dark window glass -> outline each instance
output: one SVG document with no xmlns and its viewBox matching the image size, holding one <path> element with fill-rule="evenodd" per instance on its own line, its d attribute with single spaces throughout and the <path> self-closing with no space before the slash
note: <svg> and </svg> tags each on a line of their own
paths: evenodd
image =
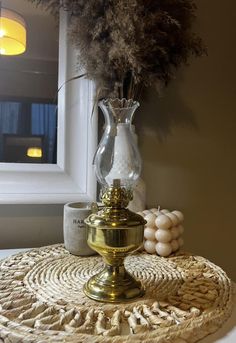
<svg viewBox="0 0 236 343">
<path fill-rule="evenodd" d="M 0 162 L 31 163 L 56 163 L 57 137 L 57 106 L 50 103 L 43 103 L 28 101 L 0 101 Z"/>
</svg>

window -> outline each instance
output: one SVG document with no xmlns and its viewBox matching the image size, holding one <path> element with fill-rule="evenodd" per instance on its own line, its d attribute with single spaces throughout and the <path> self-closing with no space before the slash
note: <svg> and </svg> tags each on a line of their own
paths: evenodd
<svg viewBox="0 0 236 343">
<path fill-rule="evenodd" d="M 97 143 L 97 120 L 96 113 L 91 117 L 95 92 L 95 88 L 93 82 L 85 79 L 79 79 L 67 83 L 61 89 L 58 95 L 57 141 L 57 153 L 56 163 L 52 164 L 38 163 L 9 163 L 4 162 L 0 163 L 0 202 L 5 204 L 16 203 L 29 204 L 44 203 L 64 203 L 70 201 L 90 201 L 95 199 L 96 193 L 96 182 L 92 166 L 92 162 Z M 59 48 L 59 87 L 76 74 L 76 54 L 70 45 L 67 39 L 67 13 L 62 12 L 60 19 Z M 38 116 L 43 107 L 37 102 L 30 103 L 30 116 Z M 39 128 L 33 125 L 31 128 L 31 136 L 36 136 L 40 137 L 44 134 Z M 11 106 L 15 106 L 15 113 L 17 113 L 17 102 Z M 53 148 L 51 147 L 51 153 L 53 156 Z M 36 145 L 40 144 L 38 140 Z M 23 143 L 25 144 L 23 135 Z"/>
</svg>

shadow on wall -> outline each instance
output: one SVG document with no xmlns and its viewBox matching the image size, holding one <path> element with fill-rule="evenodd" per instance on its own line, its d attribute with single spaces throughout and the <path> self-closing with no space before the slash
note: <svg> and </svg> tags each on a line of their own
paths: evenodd
<svg viewBox="0 0 236 343">
<path fill-rule="evenodd" d="M 195 117 L 190 107 L 187 106 L 178 91 L 179 86 L 177 82 L 173 81 L 167 88 L 163 90 L 163 94 L 159 95 L 155 89 L 151 88 L 147 89 L 143 94 L 141 101 L 140 100 L 141 105 L 135 118 L 135 126 L 140 136 L 147 136 L 150 138 L 158 139 L 159 143 L 164 143 L 168 136 L 172 135 L 173 129 L 177 127 L 184 127 L 194 131 L 198 131 L 198 125 Z M 143 125 L 144 121 L 146 125 Z"/>
</svg>

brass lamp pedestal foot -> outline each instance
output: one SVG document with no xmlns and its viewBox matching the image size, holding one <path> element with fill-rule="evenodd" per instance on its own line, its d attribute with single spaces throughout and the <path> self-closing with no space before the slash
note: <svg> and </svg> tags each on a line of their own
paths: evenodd
<svg viewBox="0 0 236 343">
<path fill-rule="evenodd" d="M 113 303 L 119 303 L 123 302 L 130 301 L 135 298 L 142 296 L 144 294 L 144 290 L 140 282 L 134 279 L 125 269 L 124 265 L 116 266 L 106 265 L 104 269 L 100 272 L 88 280 L 84 287 L 84 293 L 90 298 L 97 301 Z"/>
</svg>

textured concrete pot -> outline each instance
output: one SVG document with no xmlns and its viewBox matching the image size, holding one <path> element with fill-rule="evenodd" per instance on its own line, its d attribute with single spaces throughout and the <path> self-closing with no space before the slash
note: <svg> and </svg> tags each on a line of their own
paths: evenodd
<svg viewBox="0 0 236 343">
<path fill-rule="evenodd" d="M 87 243 L 87 227 L 83 220 L 91 214 L 91 204 L 89 203 L 77 202 L 79 203 L 68 203 L 64 205 L 64 218 L 63 225 L 64 241 L 65 247 L 70 253 L 74 255 L 85 256 L 96 254 L 96 252 L 89 247 Z"/>
</svg>

